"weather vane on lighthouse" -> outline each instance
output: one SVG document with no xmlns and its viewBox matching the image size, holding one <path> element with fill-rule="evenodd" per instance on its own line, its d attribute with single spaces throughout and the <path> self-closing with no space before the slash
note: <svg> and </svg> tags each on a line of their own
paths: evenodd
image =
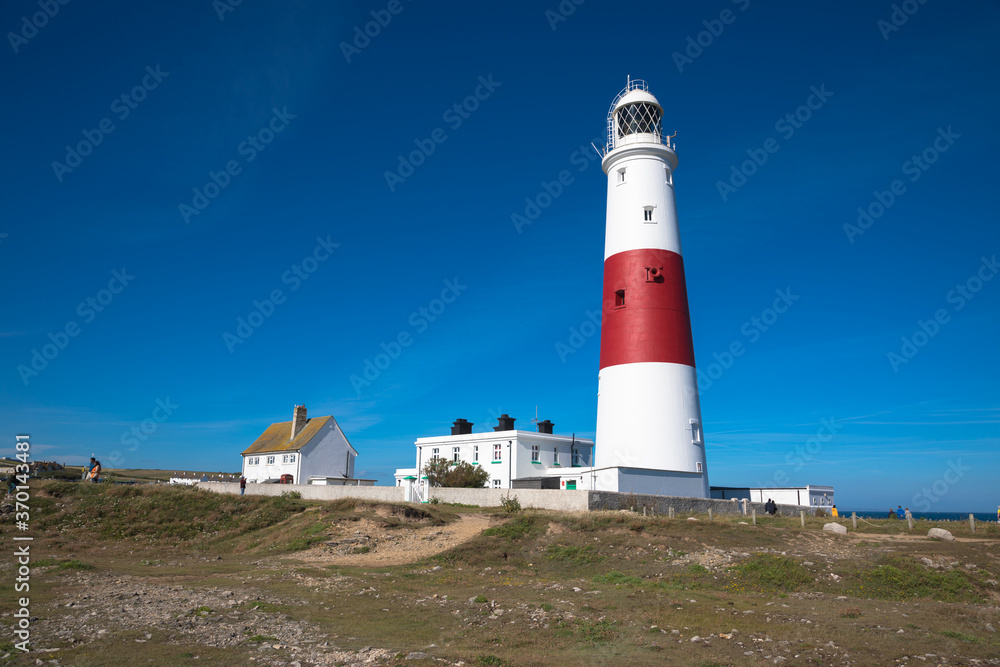
<svg viewBox="0 0 1000 667">
<path fill-rule="evenodd" d="M 663 108 L 642 80 L 628 78 L 627 87 L 615 98 L 607 117 L 607 141 L 601 165 L 608 178 L 603 300 L 595 463 L 601 489 L 617 491 L 700 497 L 710 496 L 688 303 L 675 200 L 673 174 L 678 162 L 672 135 L 664 136 L 662 128 Z"/>
</svg>

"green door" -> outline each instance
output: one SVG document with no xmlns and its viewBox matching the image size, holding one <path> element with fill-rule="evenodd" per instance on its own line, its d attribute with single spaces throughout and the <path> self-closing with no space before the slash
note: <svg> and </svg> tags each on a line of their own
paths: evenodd
<svg viewBox="0 0 1000 667">
<path fill-rule="evenodd" d="M 572 481 L 567 481 L 566 484 L 566 490 L 576 490 L 576 481 L 574 480 Z"/>
</svg>

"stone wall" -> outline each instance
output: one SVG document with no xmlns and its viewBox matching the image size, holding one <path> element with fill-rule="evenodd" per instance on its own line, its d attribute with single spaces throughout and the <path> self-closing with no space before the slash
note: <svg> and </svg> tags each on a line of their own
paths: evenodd
<svg viewBox="0 0 1000 667">
<path fill-rule="evenodd" d="M 728 500 L 664 496 L 598 491 L 589 491 L 588 510 L 617 510 L 634 508 L 640 514 L 644 508 L 657 514 L 667 515 L 672 506 L 677 516 L 705 515 L 711 508 L 714 515 L 742 515 L 742 505 L 739 501 Z M 785 516 L 798 516 L 800 510 L 805 509 L 808 516 L 814 514 L 812 509 L 789 505 L 778 505 L 778 514 Z M 765 516 L 764 503 L 747 503 L 747 517 L 755 508 L 758 517 Z"/>
</svg>

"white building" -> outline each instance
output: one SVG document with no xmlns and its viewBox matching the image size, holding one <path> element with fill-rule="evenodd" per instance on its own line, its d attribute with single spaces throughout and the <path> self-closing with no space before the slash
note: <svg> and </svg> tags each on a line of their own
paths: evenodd
<svg viewBox="0 0 1000 667">
<path fill-rule="evenodd" d="M 807 485 L 802 487 L 711 487 L 711 497 L 717 499 L 747 498 L 752 502 L 764 503 L 769 499 L 780 505 L 792 505 L 816 507 L 831 507 L 835 504 L 834 495 L 834 486 Z"/>
<path fill-rule="evenodd" d="M 406 486 L 412 490 L 407 495 L 408 500 L 426 499 L 426 479 L 422 472 L 427 463 L 434 458 L 445 459 L 456 465 L 463 461 L 482 467 L 489 473 L 488 486 L 492 488 L 525 488 L 582 489 L 585 483 L 583 470 L 593 464 L 593 440 L 552 434 L 553 424 L 548 420 L 539 422 L 537 432 L 517 430 L 514 426 L 515 419 L 503 414 L 493 432 L 472 433 L 472 423 L 460 418 L 453 423 L 450 435 L 418 438 L 416 442 L 416 467 L 396 470 L 395 477 L 397 486 Z"/>
<path fill-rule="evenodd" d="M 374 485 L 374 480 L 354 480 L 355 460 L 358 454 L 348 441 L 335 419 L 331 416 L 308 418 L 305 406 L 294 406 L 293 421 L 271 424 L 252 445 L 242 452 L 243 461 L 242 474 L 249 483 L 272 483 L 281 481 L 284 475 L 287 483 L 304 484 L 347 484 Z"/>
<path fill-rule="evenodd" d="M 679 163 L 671 138 L 662 131 L 663 109 L 643 81 L 631 80 L 613 102 L 607 118 L 608 139 L 601 166 L 607 177 L 607 208 L 596 443 L 596 482 L 600 490 L 708 498 L 709 486 L 690 318 L 672 174 Z"/>
</svg>

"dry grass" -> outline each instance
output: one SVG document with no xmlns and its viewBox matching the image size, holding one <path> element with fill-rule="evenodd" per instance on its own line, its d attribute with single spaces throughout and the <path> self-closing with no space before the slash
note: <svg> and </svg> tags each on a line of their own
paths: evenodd
<svg viewBox="0 0 1000 667">
<path fill-rule="evenodd" d="M 694 522 L 616 512 L 566 514 L 531 510 L 511 516 L 496 512 L 502 522 L 460 546 L 426 561 L 388 568 L 300 566 L 293 549 L 368 519 L 405 537 L 412 526 L 445 525 L 469 508 L 343 501 L 324 503 L 285 498 L 220 496 L 195 490 L 154 487 L 91 487 L 47 483 L 34 493 L 35 527 L 45 529 L 32 549 L 49 564 L 33 572 L 32 599 L 37 613 L 58 614 L 63 581 L 75 572 L 59 565 L 74 561 L 111 577 L 130 574 L 185 587 L 237 587 L 254 595 L 300 602 L 272 606 L 272 612 L 318 624 L 342 647 L 380 646 L 406 653 L 417 650 L 472 665 L 628 664 L 633 665 L 752 665 L 783 654 L 794 664 L 893 664 L 903 657 L 935 652 L 955 663 L 1000 655 L 1000 640 L 984 626 L 1000 627 L 998 615 L 1000 563 L 996 541 L 946 543 L 894 538 L 873 528 L 860 539 L 822 533 L 823 518 L 809 518 L 803 530 L 797 518 L 768 518 L 756 526 L 740 524 L 741 516 Z M 237 649 L 219 651 L 154 634 L 154 640 L 136 644 L 131 633 L 119 630 L 98 643 L 80 647 L 58 644 L 61 665 L 245 663 L 261 646 L 250 638 Z M 11 611 L 12 585 L 2 581 L 2 611 Z M 33 655 L 12 664 L 35 664 Z M 2 526 L 0 536 L 9 538 L 11 526 Z M 709 641 L 691 643 L 695 634 Z"/>
</svg>

